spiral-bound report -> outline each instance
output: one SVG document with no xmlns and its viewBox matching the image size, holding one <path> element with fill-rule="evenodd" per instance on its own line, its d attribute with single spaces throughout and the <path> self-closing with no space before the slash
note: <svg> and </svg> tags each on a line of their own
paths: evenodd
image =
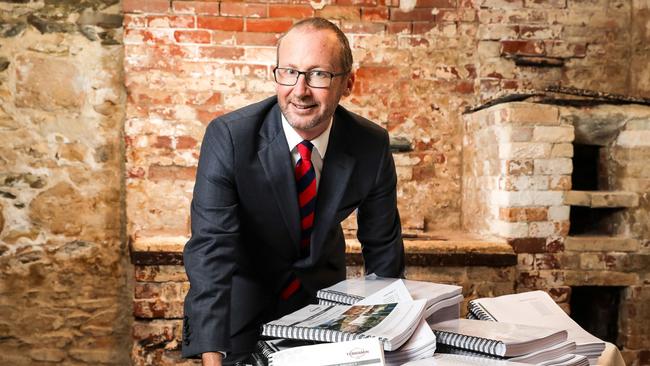
<svg viewBox="0 0 650 366">
<path fill-rule="evenodd" d="M 297 339 L 324 342 L 339 342 L 374 337 L 381 341 L 385 350 L 390 351 L 395 350 L 407 341 L 416 328 L 422 318 L 425 304 L 425 300 L 416 300 L 418 301 L 371 305 L 309 305 L 297 311 L 262 326 L 262 335 L 269 337 Z"/>
<path fill-rule="evenodd" d="M 438 343 L 457 348 L 498 356 L 512 357 L 519 356 L 544 349 L 564 342 L 567 338 L 567 332 L 564 330 L 527 326 L 516 324 L 502 323 L 468 319 L 457 319 L 430 325 L 437 338 Z"/>
</svg>

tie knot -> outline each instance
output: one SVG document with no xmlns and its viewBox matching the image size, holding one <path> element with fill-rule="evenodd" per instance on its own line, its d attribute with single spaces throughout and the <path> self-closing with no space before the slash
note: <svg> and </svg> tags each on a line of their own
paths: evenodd
<svg viewBox="0 0 650 366">
<path fill-rule="evenodd" d="M 311 157 L 313 146 L 311 142 L 307 140 L 304 140 L 298 144 L 297 147 L 300 156 L 302 160 L 311 161 Z"/>
</svg>

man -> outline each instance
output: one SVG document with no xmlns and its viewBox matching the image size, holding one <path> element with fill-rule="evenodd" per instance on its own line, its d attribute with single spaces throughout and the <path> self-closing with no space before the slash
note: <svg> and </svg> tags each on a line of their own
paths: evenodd
<svg viewBox="0 0 650 366">
<path fill-rule="evenodd" d="M 404 267 L 400 223 L 396 203 L 396 175 L 386 131 L 369 121 L 338 106 L 341 97 L 350 95 L 354 81 L 351 50 L 345 36 L 335 25 L 324 19 L 312 18 L 296 23 L 279 41 L 277 53 L 277 66 L 274 70 L 277 96 L 217 118 L 207 128 L 202 145 L 191 210 L 192 236 L 184 248 L 184 260 L 191 287 L 186 297 L 182 348 L 184 357 L 202 356 L 204 365 L 216 365 L 233 364 L 249 357 L 259 336 L 261 324 L 287 314 L 315 301 L 315 291 L 345 279 L 345 244 L 340 222 L 358 208 L 358 238 L 362 244 L 366 271 L 382 276 L 401 277 Z"/>
</svg>

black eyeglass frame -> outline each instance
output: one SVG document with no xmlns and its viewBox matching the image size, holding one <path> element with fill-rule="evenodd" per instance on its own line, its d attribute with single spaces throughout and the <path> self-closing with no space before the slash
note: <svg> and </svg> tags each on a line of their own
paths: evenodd
<svg viewBox="0 0 650 366">
<path fill-rule="evenodd" d="M 347 71 L 339 73 L 333 73 L 328 71 L 322 70 L 317 70 L 301 71 L 291 68 L 285 68 L 276 66 L 273 70 L 274 79 L 276 83 L 285 86 L 295 86 L 297 83 L 300 75 L 304 75 L 306 84 L 310 87 L 323 89 L 328 88 L 331 86 L 332 79 L 335 77 L 342 76 L 350 73 L 350 71 Z M 329 75 L 329 86 L 312 86 L 310 83 L 310 79 L 309 74 L 313 72 L 317 72 L 324 73 Z M 288 84 L 280 83 L 277 79 L 276 70 L 292 70 L 298 73 L 293 84 Z"/>
</svg>

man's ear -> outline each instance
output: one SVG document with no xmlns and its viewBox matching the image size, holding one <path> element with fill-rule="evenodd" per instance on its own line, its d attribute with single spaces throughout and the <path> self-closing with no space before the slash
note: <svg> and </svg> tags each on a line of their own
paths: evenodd
<svg viewBox="0 0 650 366">
<path fill-rule="evenodd" d="M 355 79 L 355 75 L 354 71 L 351 71 L 347 77 L 345 91 L 344 89 L 343 96 L 345 97 L 349 96 L 352 92 Z"/>
</svg>

